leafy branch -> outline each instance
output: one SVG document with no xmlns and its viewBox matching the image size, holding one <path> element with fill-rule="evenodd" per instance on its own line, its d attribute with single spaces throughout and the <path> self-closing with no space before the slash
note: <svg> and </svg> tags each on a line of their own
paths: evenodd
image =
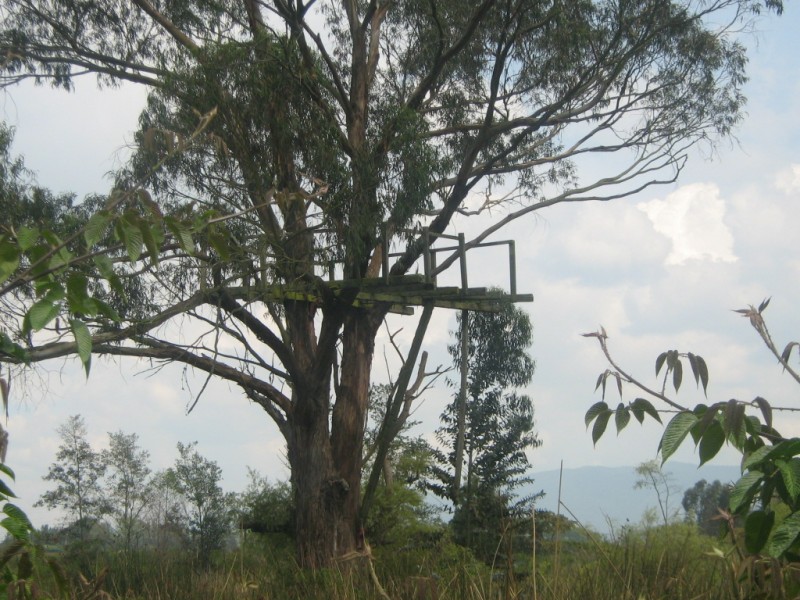
<svg viewBox="0 0 800 600">
<path fill-rule="evenodd" d="M 684 364 L 688 363 L 696 384 L 708 398 L 709 371 L 705 360 L 696 354 L 674 350 L 662 352 L 655 361 L 655 375 L 660 378 L 660 389 L 653 389 L 619 367 L 609 352 L 606 331 L 602 328 L 597 332 L 583 335 L 597 339 L 611 367 L 599 375 L 595 389 L 601 389 L 603 400 L 590 407 L 585 416 L 586 427 L 593 423 L 592 438 L 595 444 L 604 433 L 613 414 L 618 434 L 629 423 L 631 412 L 641 424 L 646 414 L 661 422 L 658 412 L 649 399 L 637 398 L 626 405 L 623 401 L 623 385 L 630 385 L 670 408 L 660 412 L 678 411 L 665 426 L 658 448 L 664 462 L 690 437 L 698 449 L 700 465 L 712 460 L 726 443 L 741 453 L 743 474 L 731 491 L 730 512 L 744 519 L 744 548 L 752 555 L 766 554 L 774 558 L 796 560 L 800 553 L 800 438 L 785 438 L 774 427 L 774 411 L 797 411 L 799 407 L 774 407 L 764 398 L 758 395 L 750 402 L 732 399 L 708 405 L 701 403 L 691 407 L 682 405 L 666 394 L 669 383 L 677 394 L 683 381 Z M 735 311 L 748 319 L 767 347 L 796 382 L 800 383 L 800 375 L 789 363 L 793 350 L 800 347 L 799 342 L 789 342 L 781 353 L 773 340 L 762 314 L 771 300 L 765 299 L 756 307 L 752 305 Z M 609 379 L 615 382 L 620 398 L 617 408 L 613 410 L 605 403 L 606 384 Z"/>
</svg>

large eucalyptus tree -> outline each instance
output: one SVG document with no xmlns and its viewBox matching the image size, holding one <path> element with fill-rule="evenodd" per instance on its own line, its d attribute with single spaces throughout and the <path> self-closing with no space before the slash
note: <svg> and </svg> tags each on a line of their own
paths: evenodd
<svg viewBox="0 0 800 600">
<path fill-rule="evenodd" d="M 297 509 L 298 554 L 302 565 L 321 566 L 358 547 L 362 450 L 374 339 L 389 305 L 357 303 L 358 287 L 340 288 L 327 282 L 318 263 L 337 260 L 339 278 L 358 280 L 376 276 L 383 261 L 380 239 L 385 235 L 400 254 L 391 264 L 391 275 L 405 275 L 424 251 L 419 226 L 443 233 L 458 215 L 483 214 L 485 228 L 474 244 L 516 219 L 556 203 L 614 199 L 677 178 L 693 145 L 726 136 L 742 115 L 746 57 L 735 36 L 763 8 L 782 10 L 778 0 L 402 0 L 7 0 L 0 10 L 0 67 L 3 86 L 32 77 L 69 90 L 76 75 L 93 72 L 103 84 L 129 82 L 150 88 L 134 158 L 117 180 L 120 190 L 146 177 L 150 194 L 138 194 L 116 227 L 131 257 L 139 259 L 138 285 L 151 287 L 117 324 L 88 320 L 95 352 L 179 362 L 236 384 L 274 420 L 286 440 Z M 154 229 L 137 221 L 137 211 L 183 214 L 195 209 L 209 225 L 191 241 L 182 228 L 171 228 L 179 243 L 166 243 Z M 45 328 L 31 340 L 28 357 L 38 361 L 76 351 L 74 343 Z M 601 155 L 608 169 L 597 179 L 579 177 L 582 156 Z M 155 175 L 152 166 L 188 138 L 201 116 L 216 115 L 181 153 L 171 153 Z M 86 242 L 97 243 L 106 221 L 102 214 L 94 222 Z M 178 335 L 179 324 L 194 327 L 192 336 Z"/>
</svg>

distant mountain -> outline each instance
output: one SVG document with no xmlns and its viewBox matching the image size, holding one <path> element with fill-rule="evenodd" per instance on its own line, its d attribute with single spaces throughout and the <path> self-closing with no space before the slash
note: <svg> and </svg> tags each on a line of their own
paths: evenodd
<svg viewBox="0 0 800 600">
<path fill-rule="evenodd" d="M 638 523 L 648 508 L 657 508 L 658 504 L 653 488 L 633 489 L 638 478 L 633 467 L 613 467 L 591 466 L 563 470 L 561 490 L 561 499 L 577 520 L 597 531 L 604 533 L 627 522 Z M 700 468 L 691 463 L 667 462 L 664 466 L 663 471 L 669 474 L 674 488 L 669 497 L 669 511 L 682 510 L 681 502 L 685 490 L 691 487 L 699 480 L 730 482 L 736 481 L 740 474 L 739 467 L 706 465 Z M 534 484 L 521 492 L 525 494 L 543 490 L 546 495 L 535 506 L 556 512 L 559 490 L 559 470 L 533 472 Z M 570 516 L 563 508 L 561 513 Z"/>
</svg>

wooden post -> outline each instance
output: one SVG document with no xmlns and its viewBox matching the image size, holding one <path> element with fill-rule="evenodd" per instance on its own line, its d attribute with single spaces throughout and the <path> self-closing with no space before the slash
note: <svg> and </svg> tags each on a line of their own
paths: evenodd
<svg viewBox="0 0 800 600">
<path fill-rule="evenodd" d="M 468 364 L 469 338 L 469 310 L 462 310 L 461 329 L 461 356 L 460 373 L 461 379 L 457 410 L 457 433 L 454 462 L 454 476 L 452 494 L 453 503 L 457 506 L 459 502 L 463 461 L 465 445 L 466 411 L 469 369 Z"/>
</svg>

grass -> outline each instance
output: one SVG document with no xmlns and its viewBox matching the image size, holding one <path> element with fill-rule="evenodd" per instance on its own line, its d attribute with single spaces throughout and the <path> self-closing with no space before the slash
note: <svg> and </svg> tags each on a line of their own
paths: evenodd
<svg viewBox="0 0 800 600">
<path fill-rule="evenodd" d="M 532 556 L 529 537 L 513 542 L 517 551 L 510 557 L 501 556 L 499 547 L 494 569 L 451 541 L 447 535 L 425 547 L 375 547 L 373 557 L 374 572 L 381 588 L 376 585 L 363 558 L 342 567 L 309 572 L 297 567 L 288 540 L 252 538 L 240 549 L 215 555 L 211 568 L 201 569 L 188 553 L 144 551 L 132 554 L 106 553 L 88 557 L 65 556 L 61 560 L 73 579 L 73 598 L 108 598 L 130 600 L 193 600 L 199 598 L 213 600 L 265 600 L 295 598 L 328 600 L 395 599 L 429 600 L 433 598 L 467 600 L 569 600 L 577 598 L 589 600 L 715 600 L 765 597 L 744 590 L 738 577 L 732 545 L 700 534 L 693 526 L 676 524 L 665 527 L 627 528 L 610 540 L 584 533 L 563 539 L 559 538 L 538 542 L 535 558 L 536 572 L 532 574 Z M 91 587 L 78 581 L 78 571 L 90 582 L 101 576 L 104 595 L 87 592 Z M 38 586 L 56 596 L 44 571 L 40 570 Z"/>
</svg>

